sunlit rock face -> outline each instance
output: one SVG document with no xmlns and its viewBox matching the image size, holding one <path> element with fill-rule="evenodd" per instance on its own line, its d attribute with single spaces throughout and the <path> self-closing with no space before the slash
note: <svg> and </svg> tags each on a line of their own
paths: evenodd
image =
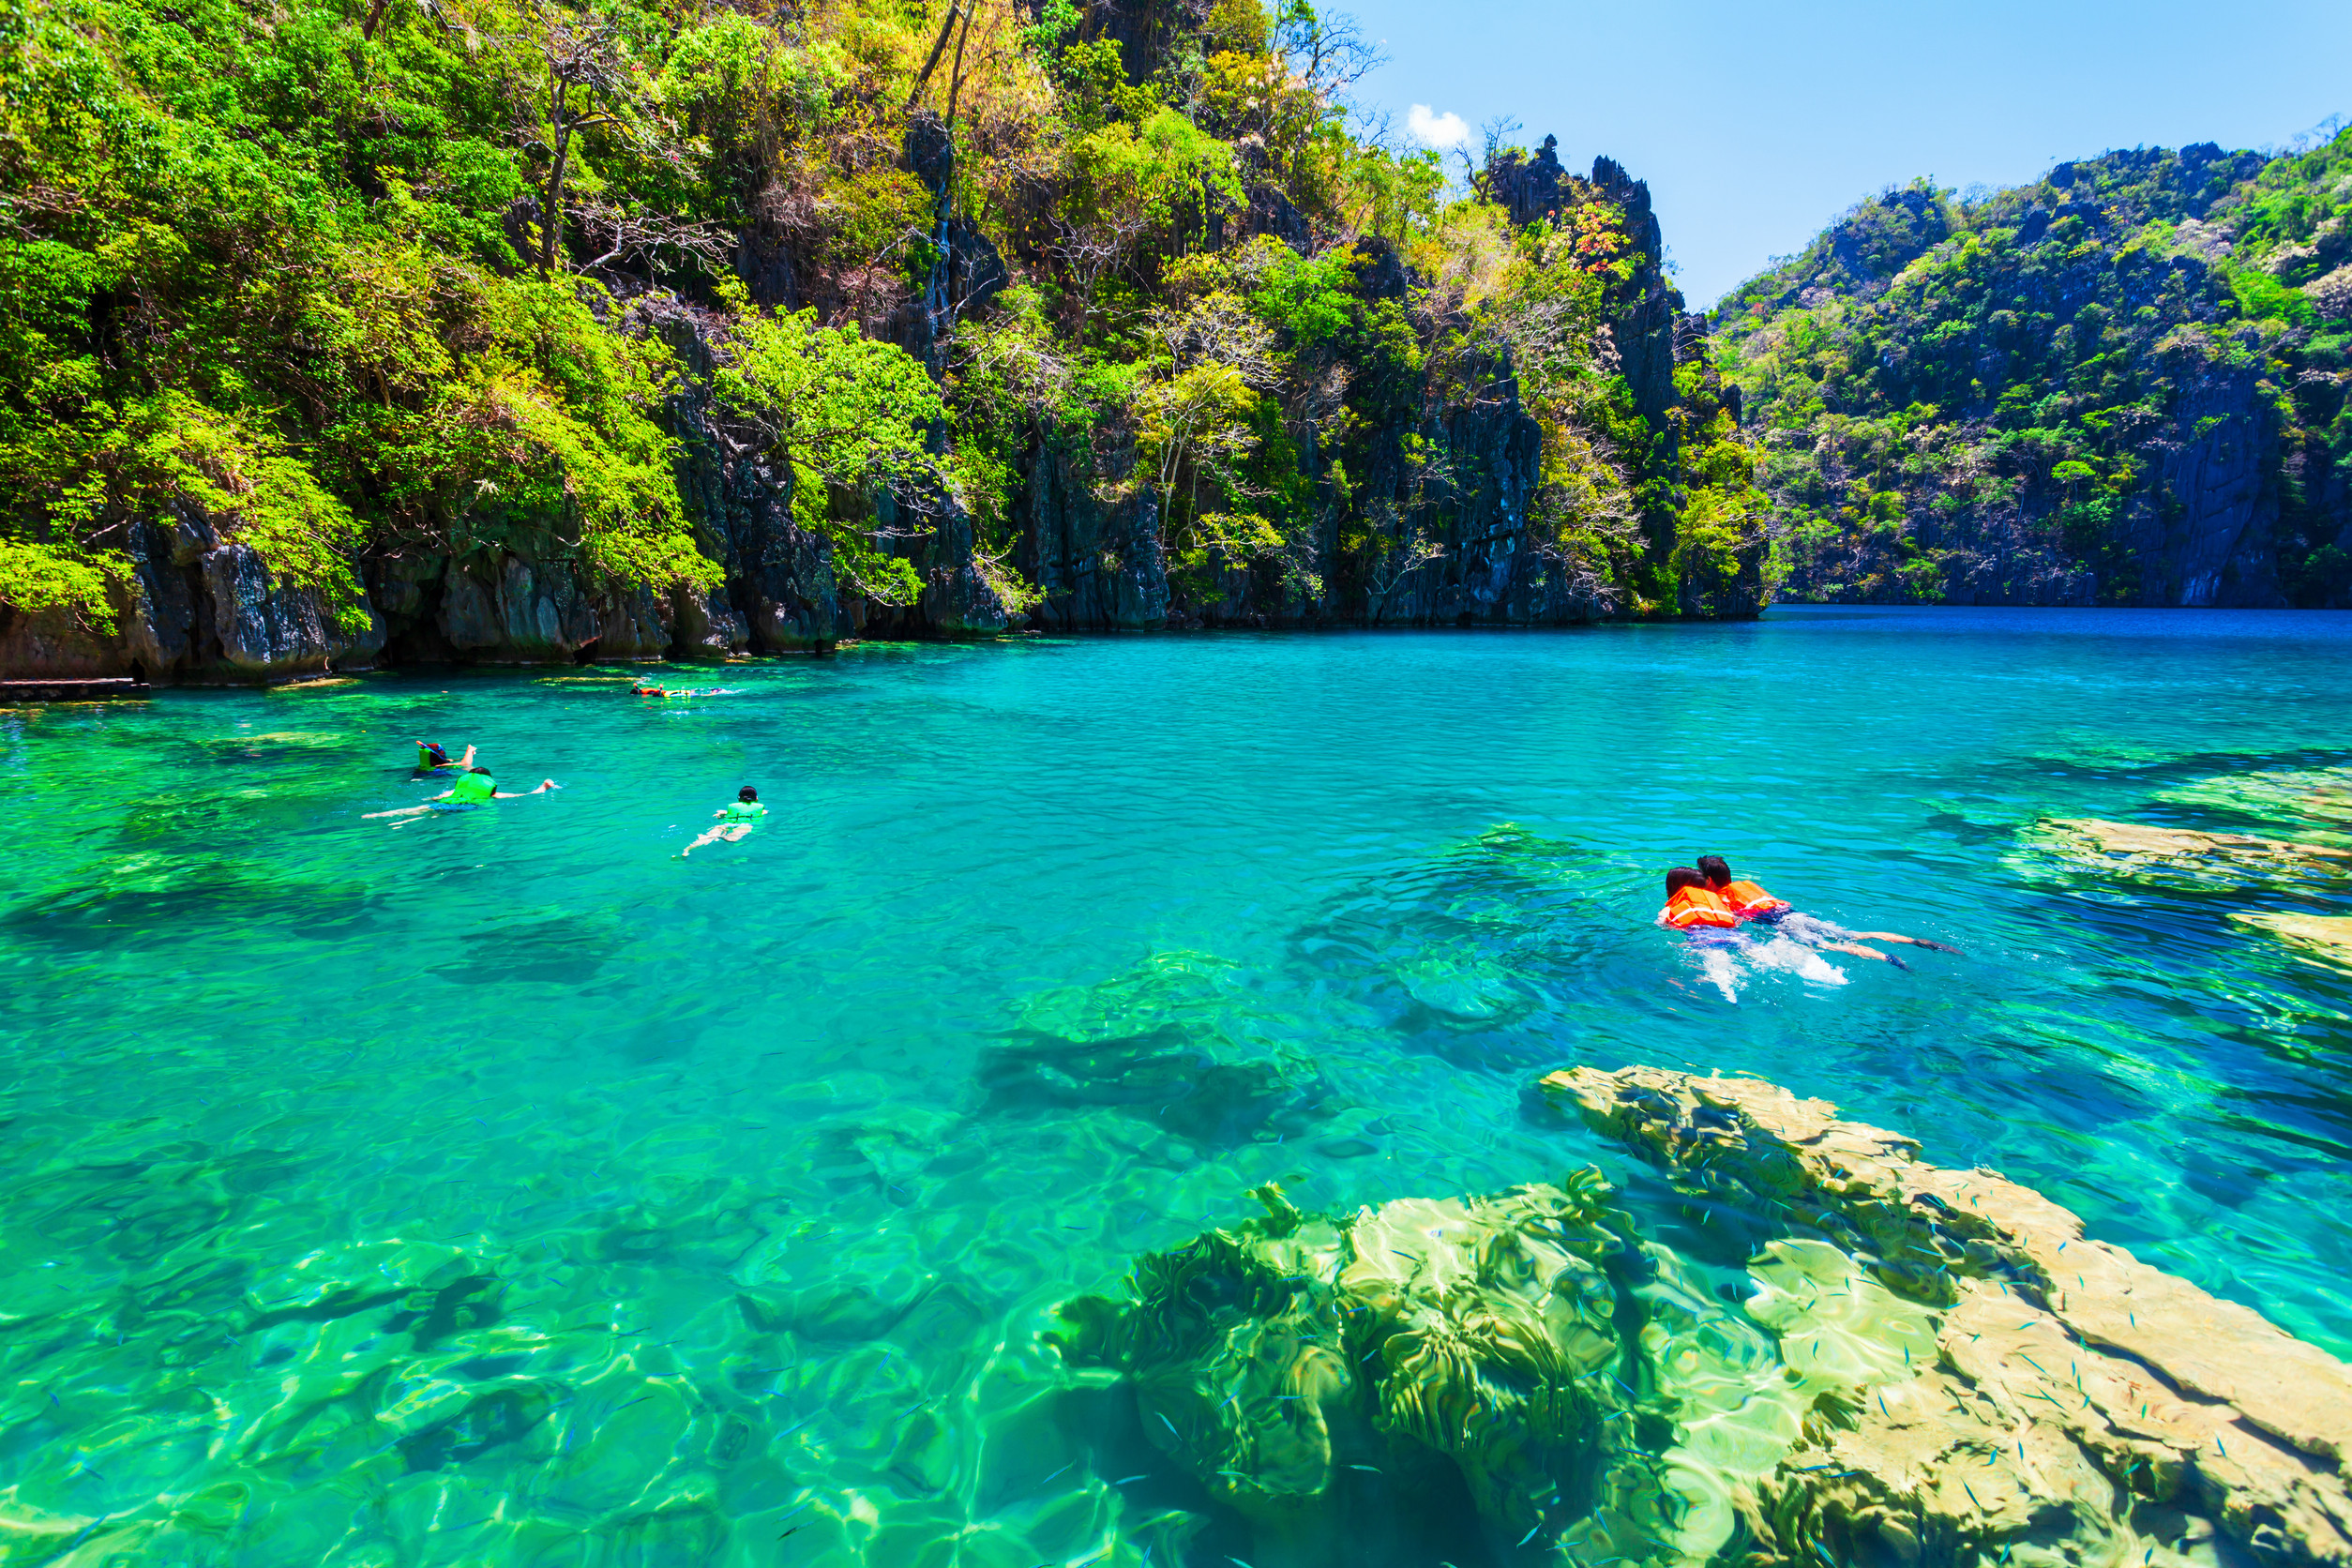
<svg viewBox="0 0 2352 1568">
<path fill-rule="evenodd" d="M 2263 1319 L 2086 1236 L 2076 1216 L 1994 1172 L 1930 1167 L 1909 1138 L 1835 1117 L 1834 1107 L 1753 1078 L 1710 1078 L 1637 1067 L 1558 1072 L 1542 1080 L 1545 1096 L 1663 1163 L 1687 1190 L 1784 1217 L 1810 1255 L 1839 1254 L 1851 1274 L 1925 1308 L 1934 1346 L 1857 1402 L 1825 1395 L 1807 1413 L 1803 1440 L 1740 1502 L 1753 1560 L 2118 1562 L 2341 1563 L 2352 1560 L 2352 1507 L 2342 1468 L 2352 1442 L 2352 1369 Z M 1802 1364 L 1792 1327 L 1847 1319 L 1855 1309 L 1828 1286 L 1796 1306 L 1797 1287 L 1766 1291 L 1749 1313 L 1780 1332 L 1783 1358 Z M 1843 1335 L 1868 1344 L 1887 1337 L 1868 1328 Z"/>
</svg>

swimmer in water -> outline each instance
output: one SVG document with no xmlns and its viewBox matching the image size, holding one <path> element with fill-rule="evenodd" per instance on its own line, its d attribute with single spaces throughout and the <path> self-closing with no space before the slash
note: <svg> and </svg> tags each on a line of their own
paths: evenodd
<svg viewBox="0 0 2352 1568">
<path fill-rule="evenodd" d="M 759 801 L 757 790 L 746 784 L 738 791 L 738 799 L 715 813 L 721 824 L 703 834 L 680 852 L 680 859 L 689 854 L 692 849 L 717 841 L 735 842 L 746 836 L 766 814 L 766 807 Z"/>
<path fill-rule="evenodd" d="M 1738 1003 L 1741 968 L 1787 970 L 1817 983 L 1845 985 L 1845 976 L 1808 946 L 1773 938 L 1758 943 L 1741 928 L 1743 922 L 1733 904 L 1696 869 L 1677 867 L 1666 874 L 1667 901 L 1655 923 L 1684 934 L 1698 952 L 1700 971 L 1729 1003 Z M 1839 949 L 1876 958 L 1885 957 L 1858 946 Z M 1885 959 L 1903 968 L 1899 960 Z"/>
<path fill-rule="evenodd" d="M 671 698 L 685 698 L 735 694 L 735 688 L 710 688 L 699 691 L 692 688 L 673 690 L 659 687 L 633 686 L 630 690 L 631 696 Z"/>
<path fill-rule="evenodd" d="M 419 777 L 462 774 L 475 766 L 476 747 L 469 744 L 460 759 L 452 760 L 442 743 L 413 742 L 417 746 L 418 754 L 415 776 Z"/>
<path fill-rule="evenodd" d="M 1806 946 L 1847 953 L 1907 968 L 1898 958 L 1861 944 L 1862 939 L 1912 945 L 1957 955 L 1959 950 L 1935 942 L 1887 931 L 1855 931 L 1793 910 L 1788 901 L 1777 898 L 1754 882 L 1735 880 L 1726 860 L 1719 855 L 1700 856 L 1696 865 L 1711 891 L 1741 920 L 1765 923 Z"/>
<path fill-rule="evenodd" d="M 451 789 L 421 805 L 382 812 L 365 814 L 365 820 L 386 818 L 415 818 L 430 812 L 471 809 L 496 800 L 519 798 L 560 788 L 550 777 L 531 792 L 508 792 L 496 791 L 493 775 L 487 768 L 474 767 L 459 776 Z M 397 822 L 395 827 L 408 824 Z"/>
</svg>

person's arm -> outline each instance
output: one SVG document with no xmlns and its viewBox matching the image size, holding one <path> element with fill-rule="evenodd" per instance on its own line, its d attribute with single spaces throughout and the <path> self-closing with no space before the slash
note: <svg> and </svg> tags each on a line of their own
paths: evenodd
<svg viewBox="0 0 2352 1568">
<path fill-rule="evenodd" d="M 494 791 L 492 798 L 497 799 L 522 798 L 560 788 L 553 779 L 548 778 L 532 791 L 508 792 Z"/>
<path fill-rule="evenodd" d="M 475 764 L 477 748 L 475 745 L 470 744 L 466 746 L 463 756 L 458 765 L 460 770 L 470 770 Z"/>
</svg>

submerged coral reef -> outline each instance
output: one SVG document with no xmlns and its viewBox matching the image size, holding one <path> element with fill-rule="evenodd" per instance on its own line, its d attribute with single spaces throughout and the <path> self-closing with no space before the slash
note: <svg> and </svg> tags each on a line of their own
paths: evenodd
<svg viewBox="0 0 2352 1568">
<path fill-rule="evenodd" d="M 1139 1261 L 1131 1304 L 1085 1296 L 1063 1304 L 1057 1342 L 1074 1364 L 1119 1366 L 1131 1375 L 1147 1434 L 1253 1525 L 1261 1568 L 1340 1561 L 1357 1544 L 1394 1533 L 1365 1528 L 1367 1514 L 1440 1511 L 1464 1491 L 1498 1555 L 1539 1543 L 1587 1562 L 1704 1560 L 1735 1533 L 1724 1475 L 1760 1476 L 1798 1440 L 1802 1403 L 1766 1334 L 1685 1276 L 1673 1255 L 1637 1236 L 1597 1171 L 1586 1169 L 1560 1185 L 1529 1184 L 1485 1198 L 1407 1199 L 1337 1218 L 1302 1214 L 1273 1184 L 1256 1190 L 1267 1214 Z"/>
<path fill-rule="evenodd" d="M 1998 1175 L 1921 1164 L 1915 1144 L 1765 1082 L 1636 1068 L 1555 1072 L 1544 1095 L 1660 1162 L 1691 1197 L 1746 1222 L 1746 1298 L 1649 1238 L 1597 1169 L 1484 1197 L 1403 1199 L 1334 1217 L 1304 1214 L 1274 1184 L 1255 1190 L 1265 1214 L 1138 1260 L 1125 1303 L 1085 1295 L 1063 1304 L 1050 1338 L 1072 1364 L 1123 1373 L 1147 1436 L 1250 1524 L 1259 1568 L 1379 1560 L 1415 1517 L 1466 1505 L 1491 1558 L 1607 1563 L 2352 1563 L 2352 1503 L 2341 1470 L 2352 1443 L 2352 1370 L 2259 1318 L 2087 1238 L 2075 1216 Z"/>
<path fill-rule="evenodd" d="M 1750 1560 L 1797 1560 L 1824 1547 L 1837 1560 L 2018 1560 L 2024 1563 L 2233 1560 L 2240 1550 L 2268 1564 L 2352 1562 L 2352 1500 L 2342 1469 L 2352 1445 L 2352 1368 L 2283 1333 L 2249 1308 L 2217 1299 L 2085 1234 L 2077 1216 L 1990 1170 L 1945 1170 L 1922 1162 L 1912 1139 L 1835 1116 L 1833 1107 L 1762 1081 L 1632 1067 L 1610 1073 L 1582 1067 L 1546 1077 L 1544 1093 L 1666 1164 L 1681 1182 L 1826 1238 L 1884 1289 L 1933 1308 L 1934 1355 L 1909 1359 L 1904 1378 L 1850 1408 L 1817 1407 L 1805 1439 L 1742 1508 L 1755 1537 Z"/>
<path fill-rule="evenodd" d="M 2093 819 L 2054 819 L 2041 823 L 2035 837 L 2049 849 L 2088 868 L 2123 876 L 2149 870 L 2228 874 L 2243 870 L 2324 876 L 2352 875 L 2352 849 L 2246 835 L 2168 828 Z"/>
<path fill-rule="evenodd" d="M 2256 912 L 2233 912 L 2231 919 L 2286 940 L 2311 960 L 2352 968 L 2352 916 L 2333 916 Z"/>
</svg>

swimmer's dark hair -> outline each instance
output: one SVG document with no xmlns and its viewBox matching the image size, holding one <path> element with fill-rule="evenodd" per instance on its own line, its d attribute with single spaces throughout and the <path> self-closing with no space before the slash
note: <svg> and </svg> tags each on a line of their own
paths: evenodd
<svg viewBox="0 0 2352 1568">
<path fill-rule="evenodd" d="M 1711 884 L 1719 885 L 1728 883 L 1733 878 L 1726 861 L 1719 855 L 1705 855 L 1697 858 L 1696 867 Z"/>
<path fill-rule="evenodd" d="M 1670 869 L 1666 875 L 1666 896 L 1670 898 L 1678 892 L 1686 887 L 1705 885 L 1705 881 L 1698 872 L 1689 867 L 1679 867 Z"/>
<path fill-rule="evenodd" d="M 475 766 L 468 770 L 469 774 L 490 776 L 492 771 L 485 767 Z"/>
<path fill-rule="evenodd" d="M 739 800 L 753 802 L 758 801 L 758 792 L 753 786 L 746 785 L 739 789 L 738 795 Z"/>
</svg>

